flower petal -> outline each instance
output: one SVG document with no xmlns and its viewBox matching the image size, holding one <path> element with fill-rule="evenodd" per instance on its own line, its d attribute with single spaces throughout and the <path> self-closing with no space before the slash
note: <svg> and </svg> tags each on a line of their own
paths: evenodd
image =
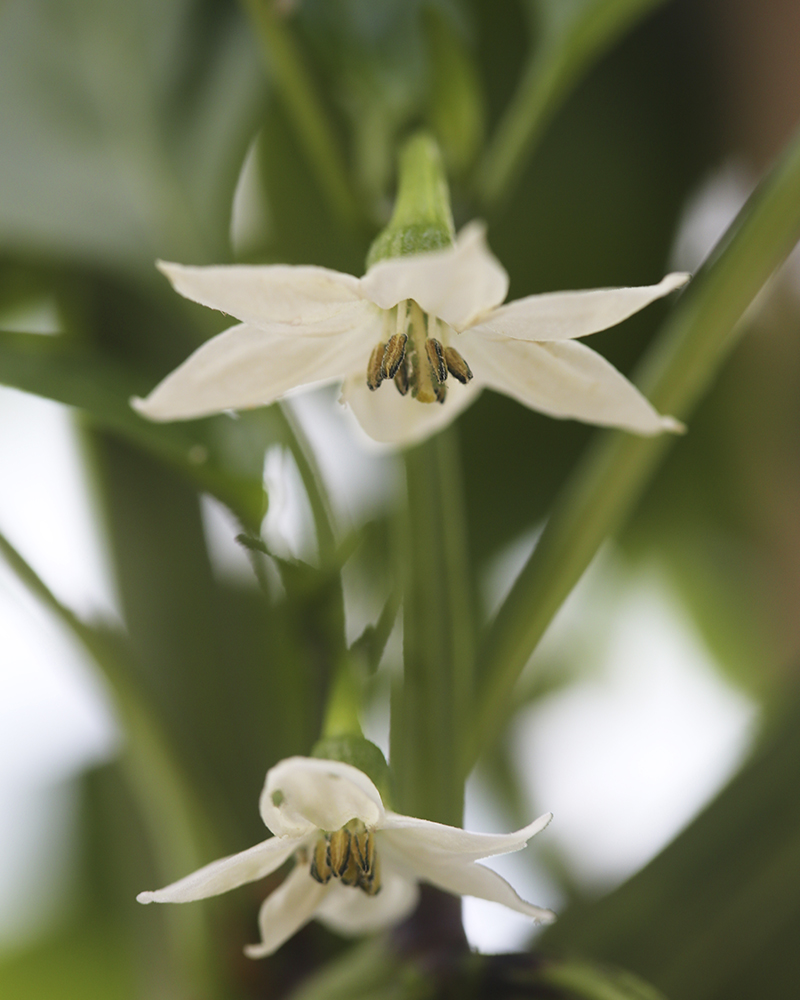
<svg viewBox="0 0 800 1000">
<path fill-rule="evenodd" d="M 346 936 L 377 932 L 404 920 L 415 908 L 420 893 L 415 880 L 407 878 L 384 865 L 381 878 L 382 884 L 378 894 L 372 897 L 355 888 L 336 882 L 317 909 L 315 917 L 332 929 Z"/>
<path fill-rule="evenodd" d="M 284 760 L 268 771 L 259 804 L 262 820 L 278 836 L 303 836 L 315 830 L 336 831 L 353 819 L 360 819 L 369 827 L 380 826 L 385 815 L 379 791 L 365 773 L 350 765 L 339 761 L 295 756 Z"/>
<path fill-rule="evenodd" d="M 484 224 L 473 221 L 461 230 L 453 247 L 444 250 L 405 256 L 382 261 L 373 266 L 361 280 L 361 291 L 373 302 L 385 310 L 406 299 L 414 299 L 425 312 L 436 315 L 458 331 L 466 328 L 504 300 L 508 287 L 508 275 L 486 245 Z"/>
<path fill-rule="evenodd" d="M 603 330 L 620 323 L 652 302 L 683 286 L 692 275 L 684 273 L 671 273 L 657 285 L 549 293 L 529 296 L 499 307 L 471 328 L 476 332 L 491 336 L 537 342 L 556 341 L 578 338 Z"/>
<path fill-rule="evenodd" d="M 255 325 L 284 324 L 316 325 L 320 334 L 329 325 L 338 330 L 342 329 L 341 319 L 351 306 L 362 298 L 359 278 L 317 266 L 263 265 L 238 265 L 195 267 L 160 261 L 156 264 L 180 294 L 191 300 L 233 316 L 243 322 Z"/>
<path fill-rule="evenodd" d="M 194 901 L 223 893 L 248 882 L 255 881 L 278 869 L 308 839 L 303 837 L 273 837 L 240 853 L 217 860 L 160 890 L 142 892 L 136 897 L 140 903 L 165 902 L 180 903 Z"/>
<path fill-rule="evenodd" d="M 476 833 L 424 820 L 387 812 L 380 834 L 380 841 L 389 840 L 397 851 L 409 858 L 422 857 L 434 863 L 468 861 L 517 851 L 525 847 L 528 841 L 547 826 L 552 818 L 552 813 L 547 813 L 520 830 L 506 834 Z"/>
<path fill-rule="evenodd" d="M 487 899 L 533 918 L 538 923 L 549 923 L 556 918 L 554 912 L 527 902 L 513 890 L 503 877 L 490 869 L 471 861 L 462 863 L 454 859 L 447 861 L 435 861 L 421 854 L 397 853 L 395 843 L 381 842 L 381 856 L 388 856 L 389 863 L 403 871 L 412 871 L 418 877 L 456 896 L 476 896 L 480 899 Z"/>
<path fill-rule="evenodd" d="M 601 356 L 584 345 L 573 341 L 541 343 L 484 338 L 475 330 L 468 330 L 459 337 L 458 344 L 471 365 L 476 379 L 534 409 L 556 417 L 577 419 L 589 423 L 622 428 L 643 435 L 652 435 L 667 431 L 679 432 L 684 428 L 675 418 L 660 415 L 634 385 Z"/>
<path fill-rule="evenodd" d="M 449 386 L 444 403 L 422 403 L 412 398 L 410 394 L 404 397 L 397 392 L 393 384 L 384 384 L 376 391 L 371 391 L 362 372 L 346 378 L 339 400 L 350 408 L 366 434 L 377 441 L 400 445 L 409 445 L 422 441 L 453 421 L 459 413 L 474 401 L 480 391 L 480 387 L 474 380 L 465 386 L 455 383 Z"/>
<path fill-rule="evenodd" d="M 230 328 L 205 343 L 154 389 L 146 399 L 133 399 L 132 404 L 139 412 L 153 420 L 189 419 L 229 409 L 244 409 L 271 403 L 292 388 L 341 377 L 359 365 L 366 369 L 373 340 L 379 340 L 382 327 L 378 311 L 368 303 L 360 303 L 359 323 L 337 336 L 316 337 L 302 336 L 288 326 L 261 328 L 243 324 Z"/>
<path fill-rule="evenodd" d="M 324 885 L 312 878 L 307 865 L 297 864 L 285 880 L 262 904 L 258 917 L 261 940 L 259 944 L 245 946 L 245 954 L 251 958 L 265 957 L 273 953 L 311 919 L 330 888 L 330 884 Z"/>
</svg>

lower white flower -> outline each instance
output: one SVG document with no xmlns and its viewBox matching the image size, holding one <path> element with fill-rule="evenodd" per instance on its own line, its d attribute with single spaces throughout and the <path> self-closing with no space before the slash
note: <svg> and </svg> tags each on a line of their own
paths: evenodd
<svg viewBox="0 0 800 1000">
<path fill-rule="evenodd" d="M 622 428 L 645 436 L 683 429 L 677 420 L 660 414 L 617 369 L 578 339 L 615 325 L 686 283 L 689 274 L 669 274 L 657 285 L 541 294 L 504 304 L 509 276 L 486 246 L 484 225 L 476 221 L 463 228 L 452 247 L 379 261 L 361 278 L 316 266 L 252 265 L 194 267 L 162 262 L 158 265 L 183 297 L 234 316 L 241 322 L 205 343 L 145 398 L 131 401 L 137 410 L 154 421 L 186 419 L 230 409 L 243 409 L 271 403 L 296 387 L 341 380 L 342 397 L 368 435 L 379 441 L 406 445 L 423 439 L 449 423 L 487 386 L 551 416 Z"/>
<path fill-rule="evenodd" d="M 367 775 L 347 763 L 314 758 L 291 757 L 268 771 L 259 805 L 262 818 L 274 836 L 241 853 L 214 862 L 160 890 L 138 894 L 139 902 L 187 902 L 216 895 L 268 875 L 294 855 L 296 864 L 286 879 L 263 903 L 259 916 L 261 943 L 245 947 L 245 954 L 254 958 L 269 956 L 313 917 L 348 936 L 378 931 L 407 917 L 416 904 L 420 879 L 456 895 L 469 895 L 501 903 L 542 923 L 554 920 L 553 912 L 525 902 L 501 876 L 477 862 L 482 858 L 517 851 L 550 822 L 553 814 L 546 814 L 523 829 L 509 834 L 480 834 L 398 814 L 385 808 L 377 788 Z"/>
</svg>

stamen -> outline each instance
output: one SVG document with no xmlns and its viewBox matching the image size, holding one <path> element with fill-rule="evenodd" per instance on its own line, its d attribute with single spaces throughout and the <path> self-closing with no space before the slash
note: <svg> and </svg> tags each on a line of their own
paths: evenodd
<svg viewBox="0 0 800 1000">
<path fill-rule="evenodd" d="M 358 883 L 359 887 L 369 896 L 376 896 L 380 891 L 382 886 L 381 883 L 380 862 L 376 855 L 372 869 L 369 875 L 362 875 Z"/>
<path fill-rule="evenodd" d="M 453 348 L 448 346 L 444 348 L 444 359 L 449 373 L 461 383 L 465 384 L 472 379 L 473 375 L 467 363 L 461 355 Z"/>
<path fill-rule="evenodd" d="M 404 333 L 398 333 L 391 337 L 387 344 L 383 355 L 381 373 L 384 379 L 393 379 L 397 373 L 404 360 L 407 340 L 407 335 Z"/>
<path fill-rule="evenodd" d="M 327 861 L 335 876 L 341 877 L 347 869 L 351 858 L 351 832 L 345 827 L 331 834 L 328 843 Z"/>
<path fill-rule="evenodd" d="M 370 357 L 367 368 L 367 384 L 370 390 L 374 391 L 378 389 L 385 376 L 383 372 L 383 358 L 386 347 L 387 346 L 381 343 L 374 348 Z"/>
<path fill-rule="evenodd" d="M 446 380 L 448 371 L 445 361 L 444 352 L 441 344 L 436 338 L 428 338 L 425 343 L 425 348 L 427 356 L 437 380 L 441 384 Z"/>
<path fill-rule="evenodd" d="M 327 884 L 330 880 L 334 873 L 329 862 L 329 845 L 327 837 L 323 836 L 318 839 L 313 847 L 311 858 L 310 871 L 311 876 L 317 881 L 322 884 Z"/>
<path fill-rule="evenodd" d="M 354 833 L 352 839 L 352 843 L 354 850 L 354 854 L 359 867 L 366 877 L 371 875 L 375 860 L 375 839 L 365 827 L 363 830 Z"/>
<path fill-rule="evenodd" d="M 394 377 L 394 383 L 401 396 L 407 395 L 410 385 L 409 369 L 408 360 L 404 358 L 397 371 Z"/>
</svg>

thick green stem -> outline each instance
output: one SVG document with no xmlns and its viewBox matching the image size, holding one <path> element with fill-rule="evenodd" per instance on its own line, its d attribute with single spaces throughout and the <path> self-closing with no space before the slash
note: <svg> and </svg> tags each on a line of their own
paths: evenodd
<svg viewBox="0 0 800 1000">
<path fill-rule="evenodd" d="M 506 717 L 514 684 L 554 615 L 603 542 L 625 520 L 673 438 L 644 438 L 610 431 L 598 439 L 565 488 L 534 551 L 485 637 L 478 659 L 479 683 L 476 724 L 464 768 L 470 769 L 481 749 L 493 739 Z M 659 410 L 685 418 L 704 391 L 734 343 L 745 310 L 800 238 L 800 132 L 733 224 L 716 251 L 683 296 L 647 358 L 640 384 Z"/>
<path fill-rule="evenodd" d="M 358 217 L 358 208 L 348 182 L 347 172 L 334 135 L 299 50 L 276 5 L 269 0 L 241 0 L 253 24 L 266 58 L 270 74 L 290 113 L 291 119 L 333 211 L 342 222 L 352 226 Z"/>
<path fill-rule="evenodd" d="M 392 761 L 402 811 L 434 820 L 459 826 L 463 811 L 463 777 L 460 766 L 461 746 L 468 724 L 472 694 L 473 644 L 464 513 L 462 508 L 457 436 L 453 428 L 405 454 L 408 500 L 407 522 L 403 525 L 402 546 L 407 555 L 404 610 L 404 674 L 392 697 Z"/>
</svg>

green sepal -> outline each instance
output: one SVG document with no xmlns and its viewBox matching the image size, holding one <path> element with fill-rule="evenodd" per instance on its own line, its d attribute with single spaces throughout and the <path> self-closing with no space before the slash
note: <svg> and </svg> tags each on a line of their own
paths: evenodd
<svg viewBox="0 0 800 1000">
<path fill-rule="evenodd" d="M 389 806 L 393 800 L 393 782 L 389 766 L 380 748 L 366 738 L 350 735 L 323 737 L 314 746 L 310 755 L 315 758 L 337 760 L 351 765 L 359 769 L 372 780 L 379 792 L 385 805 Z"/>
<path fill-rule="evenodd" d="M 382 260 L 413 254 L 448 248 L 454 244 L 454 229 L 448 185 L 441 155 L 437 143 L 428 133 L 421 132 L 414 135 L 403 148 L 400 155 L 398 191 L 392 217 L 387 227 L 376 237 L 369 250 L 366 261 L 367 268 Z"/>
</svg>

